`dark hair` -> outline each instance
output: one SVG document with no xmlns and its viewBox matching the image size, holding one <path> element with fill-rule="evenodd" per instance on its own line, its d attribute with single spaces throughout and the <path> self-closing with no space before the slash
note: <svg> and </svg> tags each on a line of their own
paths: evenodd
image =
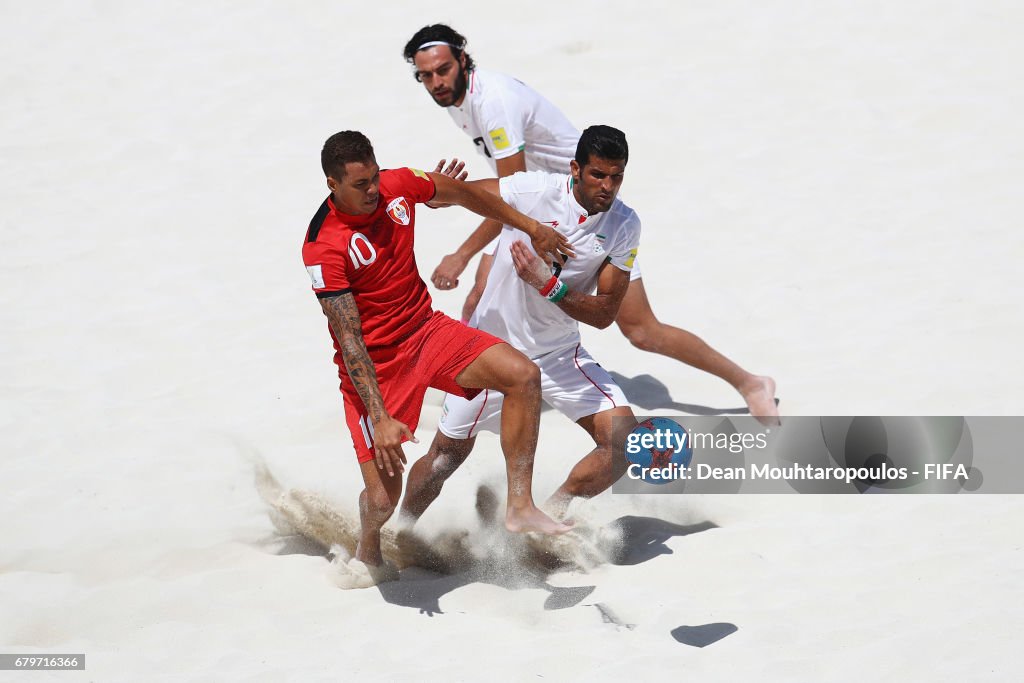
<svg viewBox="0 0 1024 683">
<path fill-rule="evenodd" d="M 576 162 L 583 168 L 589 162 L 591 155 L 610 160 L 621 160 L 628 163 L 628 146 L 625 135 L 622 131 L 608 125 L 593 125 L 584 130 L 579 140 L 575 155 Z"/>
<path fill-rule="evenodd" d="M 342 131 L 331 136 L 327 139 L 321 153 L 321 163 L 325 175 L 339 179 L 344 175 L 345 165 L 350 162 L 366 162 L 374 160 L 374 152 L 368 137 L 357 131 Z"/>
<path fill-rule="evenodd" d="M 406 62 L 413 63 L 416 54 L 422 45 L 429 42 L 440 41 L 448 44 L 455 59 L 459 59 L 460 55 L 465 54 L 466 62 L 465 70 L 470 70 L 474 68 L 474 63 L 471 57 L 465 50 L 467 39 L 449 26 L 442 24 L 435 24 L 426 26 L 417 31 L 404 47 L 403 54 Z"/>
</svg>

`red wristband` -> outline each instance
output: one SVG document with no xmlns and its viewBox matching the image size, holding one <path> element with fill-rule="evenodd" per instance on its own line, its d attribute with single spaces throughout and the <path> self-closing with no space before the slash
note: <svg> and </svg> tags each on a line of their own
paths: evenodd
<svg viewBox="0 0 1024 683">
<path fill-rule="evenodd" d="M 556 275 L 552 275 L 551 279 L 548 281 L 540 291 L 540 294 L 545 297 L 549 295 L 554 288 L 559 279 Z"/>
</svg>

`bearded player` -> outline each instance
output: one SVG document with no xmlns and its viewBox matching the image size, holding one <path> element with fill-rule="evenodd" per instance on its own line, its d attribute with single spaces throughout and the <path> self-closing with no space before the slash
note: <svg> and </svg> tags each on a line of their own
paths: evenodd
<svg viewBox="0 0 1024 683">
<path fill-rule="evenodd" d="M 448 26 L 438 24 L 423 27 L 406 44 L 403 55 L 415 68 L 414 74 L 437 104 L 445 108 L 455 124 L 472 139 L 478 152 L 485 156 L 499 178 L 521 171 L 537 170 L 566 174 L 580 133 L 554 104 L 515 78 L 476 67 L 466 48 L 466 38 Z M 741 394 L 752 415 L 769 425 L 778 421 L 774 379 L 752 374 L 686 330 L 659 321 L 653 313 L 637 262 L 631 270 L 630 281 L 615 321 L 628 340 L 639 349 L 664 355 L 726 380 Z M 502 227 L 494 221 L 485 221 L 455 252 L 445 257 L 430 278 L 436 287 L 445 290 L 454 288 L 471 258 L 493 241 Z M 487 252 L 481 258 L 473 288 L 463 309 L 463 319 L 468 320 L 483 290 L 493 257 Z"/>
</svg>

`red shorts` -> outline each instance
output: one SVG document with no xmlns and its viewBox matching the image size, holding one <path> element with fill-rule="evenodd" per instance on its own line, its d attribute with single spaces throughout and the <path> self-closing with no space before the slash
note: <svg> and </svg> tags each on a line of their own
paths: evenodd
<svg viewBox="0 0 1024 683">
<path fill-rule="evenodd" d="M 456 384 L 455 377 L 488 348 L 504 342 L 495 336 L 466 326 L 435 310 L 429 319 L 408 338 L 396 345 L 374 349 L 370 354 L 374 365 L 385 408 L 391 417 L 407 425 L 412 432 L 416 430 L 426 389 L 430 387 L 471 399 L 479 393 L 480 389 L 466 389 Z M 375 459 L 373 445 L 373 427 L 354 385 L 341 364 L 341 390 L 344 400 L 346 420 L 360 464 Z"/>
</svg>

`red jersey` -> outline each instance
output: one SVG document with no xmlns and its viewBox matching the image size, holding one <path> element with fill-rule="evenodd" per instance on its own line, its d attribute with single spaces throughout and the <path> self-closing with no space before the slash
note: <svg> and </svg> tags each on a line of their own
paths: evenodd
<svg viewBox="0 0 1024 683">
<path fill-rule="evenodd" d="M 326 199 L 310 223 L 302 250 L 303 260 L 319 299 L 349 292 L 353 293 L 360 316 L 364 341 L 372 357 L 374 349 L 400 343 L 432 316 L 431 300 L 426 286 L 419 275 L 414 256 L 415 205 L 432 199 L 435 192 L 434 182 L 423 171 L 405 168 L 381 171 L 378 206 L 372 214 L 355 216 L 338 212 L 330 196 Z M 329 326 L 336 352 L 335 361 L 344 372 L 344 365 L 337 340 Z"/>
</svg>

